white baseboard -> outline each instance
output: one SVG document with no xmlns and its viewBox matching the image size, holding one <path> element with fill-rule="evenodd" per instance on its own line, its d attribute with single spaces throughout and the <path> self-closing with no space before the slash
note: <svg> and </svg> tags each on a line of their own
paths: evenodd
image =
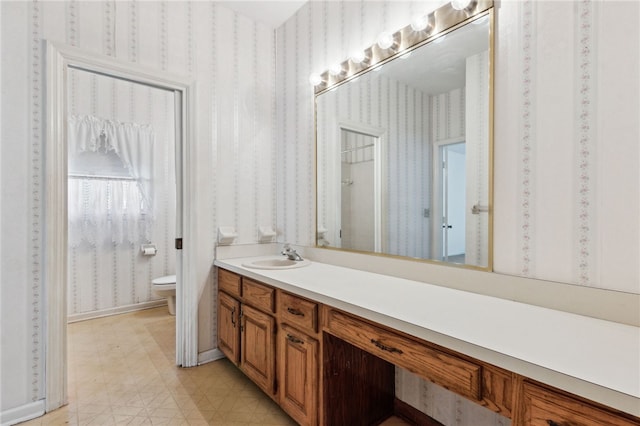
<svg viewBox="0 0 640 426">
<path fill-rule="evenodd" d="M 101 310 L 70 315 L 66 318 L 68 323 L 72 323 L 92 319 L 125 313 L 127 313 L 167 305 L 167 299 L 161 299 L 159 300 L 154 300 L 146 302 Z"/>
<path fill-rule="evenodd" d="M 0 412 L 0 426 L 6 426 L 13 425 L 42 416 L 45 412 L 45 399 L 40 400 L 14 408 Z"/>
<path fill-rule="evenodd" d="M 214 349 L 208 351 L 202 352 L 198 354 L 198 365 L 200 365 L 220 359 L 225 357 L 225 355 L 218 349 Z"/>
</svg>

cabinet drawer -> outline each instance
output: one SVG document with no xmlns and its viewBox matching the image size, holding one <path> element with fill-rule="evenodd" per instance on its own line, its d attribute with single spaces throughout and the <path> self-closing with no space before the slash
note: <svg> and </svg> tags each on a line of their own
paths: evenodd
<svg viewBox="0 0 640 426">
<path fill-rule="evenodd" d="M 241 277 L 236 274 L 223 269 L 218 269 L 218 285 L 219 289 L 231 295 L 235 296 L 240 297 L 241 293 Z"/>
<path fill-rule="evenodd" d="M 317 333 L 318 311 L 318 304 L 290 294 L 282 292 L 279 298 L 279 310 L 281 322 L 296 326 L 300 328 L 313 333 Z"/>
<path fill-rule="evenodd" d="M 524 413 L 522 426 L 636 426 L 640 425 L 640 419 L 632 420 L 623 414 L 610 412 L 568 395 L 533 384 L 525 382 L 523 388 L 523 409 Z"/>
<path fill-rule="evenodd" d="M 327 325 L 330 332 L 352 344 L 394 364 L 404 368 L 426 379 L 468 398 L 475 400 L 481 400 L 481 366 L 441 351 L 388 330 L 373 325 L 367 322 L 335 310 L 329 310 Z"/>
<path fill-rule="evenodd" d="M 244 302 L 257 308 L 271 313 L 275 313 L 275 291 L 273 288 L 244 277 L 242 278 L 242 291 Z"/>
</svg>

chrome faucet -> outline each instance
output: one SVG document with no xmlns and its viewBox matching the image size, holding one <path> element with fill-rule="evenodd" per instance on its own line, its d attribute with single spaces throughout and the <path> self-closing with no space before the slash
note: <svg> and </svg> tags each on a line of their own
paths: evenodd
<svg viewBox="0 0 640 426">
<path fill-rule="evenodd" d="M 283 249 L 281 253 L 282 255 L 287 256 L 288 259 L 296 261 L 303 261 L 303 259 L 296 251 L 296 250 L 291 248 L 289 244 L 290 243 L 285 243 L 283 247 Z"/>
</svg>

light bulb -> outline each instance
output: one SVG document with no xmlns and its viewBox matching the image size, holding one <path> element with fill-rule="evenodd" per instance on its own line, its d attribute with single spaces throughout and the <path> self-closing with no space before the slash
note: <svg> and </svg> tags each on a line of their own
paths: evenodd
<svg viewBox="0 0 640 426">
<path fill-rule="evenodd" d="M 421 31 L 427 28 L 428 24 L 428 20 L 427 15 L 421 14 L 417 14 L 412 17 L 411 24 L 411 26 L 414 31 Z"/>
<path fill-rule="evenodd" d="M 456 9 L 457 10 L 463 10 L 467 8 L 471 2 L 471 0 L 452 0 L 451 3 L 452 8 Z"/>
<path fill-rule="evenodd" d="M 393 45 L 394 41 L 393 36 L 390 32 L 384 31 L 378 36 L 377 41 L 377 43 L 380 48 L 384 50 L 388 49 L 389 48 Z"/>
<path fill-rule="evenodd" d="M 329 72 L 333 75 L 336 76 L 341 74 L 343 70 L 342 67 L 343 66 L 339 63 L 335 63 L 329 68 Z"/>
<path fill-rule="evenodd" d="M 322 82 L 322 78 L 319 74 L 315 73 L 312 73 L 309 78 L 309 82 L 314 86 L 317 86 L 321 84 Z"/>
<path fill-rule="evenodd" d="M 365 59 L 365 52 L 362 50 L 357 50 L 353 51 L 350 57 L 350 59 L 353 63 L 358 64 L 364 61 Z"/>
</svg>

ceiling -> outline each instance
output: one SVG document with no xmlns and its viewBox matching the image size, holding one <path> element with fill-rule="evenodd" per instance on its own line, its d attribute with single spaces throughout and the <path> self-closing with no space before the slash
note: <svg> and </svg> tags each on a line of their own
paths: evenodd
<svg viewBox="0 0 640 426">
<path fill-rule="evenodd" d="M 296 12 L 307 0 L 238 0 L 221 0 L 221 4 L 241 14 L 250 18 L 255 21 L 263 23 L 273 28 L 278 28 Z"/>
</svg>

